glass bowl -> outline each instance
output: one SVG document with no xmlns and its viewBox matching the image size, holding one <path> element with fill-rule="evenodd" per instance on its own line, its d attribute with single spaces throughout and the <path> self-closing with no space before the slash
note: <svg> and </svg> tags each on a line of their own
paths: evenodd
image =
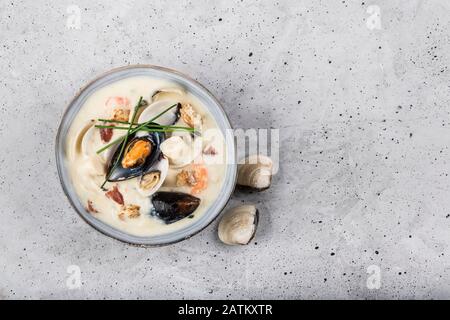
<svg viewBox="0 0 450 320">
<path fill-rule="evenodd" d="M 56 161 L 58 173 L 63 190 L 74 209 L 90 225 L 102 233 L 118 240 L 135 245 L 148 246 L 157 246 L 166 245 L 184 240 L 196 234 L 208 226 L 220 213 L 228 201 L 235 187 L 237 173 L 236 156 L 234 139 L 227 138 L 227 134 L 232 128 L 226 114 L 218 101 L 208 90 L 195 80 L 174 70 L 152 65 L 134 65 L 114 69 L 104 74 L 92 81 L 81 90 L 70 103 L 63 116 L 59 127 L 56 139 Z M 215 119 L 225 138 L 227 156 L 228 162 L 226 166 L 225 180 L 221 190 L 214 202 L 200 218 L 183 228 L 166 234 L 145 237 L 135 236 L 119 230 L 97 219 L 89 213 L 79 199 L 72 184 L 66 165 L 65 153 L 66 137 L 68 131 L 74 118 L 88 97 L 97 90 L 119 80 L 136 76 L 148 76 L 171 81 L 184 87 L 201 101 Z"/>
</svg>

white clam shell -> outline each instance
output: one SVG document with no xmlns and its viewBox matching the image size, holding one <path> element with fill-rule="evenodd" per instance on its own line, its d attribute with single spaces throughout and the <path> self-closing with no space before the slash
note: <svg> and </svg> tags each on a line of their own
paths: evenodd
<svg viewBox="0 0 450 320">
<path fill-rule="evenodd" d="M 238 175 L 237 184 L 243 186 L 253 188 L 259 190 L 263 190 L 269 188 L 271 183 L 272 178 L 272 174 L 273 162 L 269 157 L 261 155 L 253 155 L 246 158 L 243 163 L 238 166 Z"/>
<path fill-rule="evenodd" d="M 174 132 L 172 136 L 164 141 L 161 145 L 161 150 L 165 156 L 169 159 L 170 163 L 173 168 L 180 168 L 185 166 L 191 163 L 197 156 L 201 154 L 202 150 L 202 143 L 201 139 L 197 138 L 192 138 L 191 134 L 187 132 Z"/>
<path fill-rule="evenodd" d="M 162 88 L 157 90 L 152 94 L 151 99 L 152 97 L 152 102 L 164 99 L 164 100 L 168 99 L 175 100 L 180 97 L 186 94 L 186 92 L 183 88 L 179 87 L 172 87 L 168 88 Z"/>
<path fill-rule="evenodd" d="M 150 105 L 145 108 L 139 116 L 139 123 L 141 123 L 149 121 L 169 107 L 177 103 L 181 103 L 181 99 L 185 92 L 182 88 L 178 87 L 174 87 L 172 88 L 163 88 L 158 90 L 153 93 L 151 97 L 151 101 Z M 178 107 L 173 107 L 173 108 L 156 119 L 155 122 L 161 125 L 173 125 L 177 120 L 179 113 Z"/>
<path fill-rule="evenodd" d="M 259 214 L 257 208 L 253 205 L 242 205 L 229 210 L 224 215 L 219 223 L 218 232 L 218 236 L 223 243 L 230 245 L 246 245 L 252 240 L 255 234 L 258 222 Z"/>
<path fill-rule="evenodd" d="M 101 143 L 98 131 L 94 126 L 95 122 L 91 121 L 79 131 L 76 142 L 77 146 L 77 150 L 85 159 L 85 164 L 87 172 L 92 175 L 103 175 L 105 172 L 105 160 L 108 154 L 100 155 L 95 152 L 95 145 L 99 145 Z M 98 137 L 94 134 L 98 133 Z"/>
<path fill-rule="evenodd" d="M 101 140 L 98 128 L 95 128 L 94 124 L 96 123 L 92 122 L 88 125 L 91 126 L 77 139 L 80 139 L 80 151 L 84 157 L 86 157 L 94 159 L 99 158 L 97 159 L 103 163 L 106 163 L 110 160 L 114 153 L 118 145 L 118 144 L 107 149 L 101 153 L 97 155 L 96 151 L 102 147 L 107 144 Z M 113 130 L 113 136 L 110 142 L 125 134 L 124 132 L 117 132 L 117 130 Z"/>
<path fill-rule="evenodd" d="M 137 179 L 137 189 L 140 194 L 147 197 L 152 195 L 153 194 L 161 187 L 165 180 L 167 176 L 169 168 L 169 161 L 165 158 L 163 157 L 155 163 L 152 167 L 148 172 L 155 171 L 159 171 L 160 173 L 160 177 L 158 182 L 153 188 L 149 189 L 143 189 L 140 184 L 143 177 L 143 176 L 139 177 L 139 179 Z"/>
<path fill-rule="evenodd" d="M 170 101 L 165 100 L 161 101 L 158 101 L 151 104 L 147 107 L 145 109 L 140 115 L 138 120 L 139 123 L 143 123 L 151 120 L 157 116 L 162 112 L 171 106 L 177 103 L 176 101 Z M 177 120 L 177 105 L 170 110 L 163 114 L 154 121 L 161 125 L 173 125 Z"/>
</svg>

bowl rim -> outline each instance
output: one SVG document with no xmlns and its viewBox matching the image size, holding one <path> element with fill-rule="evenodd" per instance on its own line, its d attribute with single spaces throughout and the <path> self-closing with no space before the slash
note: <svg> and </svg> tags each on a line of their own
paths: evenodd
<svg viewBox="0 0 450 320">
<path fill-rule="evenodd" d="M 177 70 L 152 64 L 133 64 L 114 68 L 102 73 L 91 80 L 80 88 L 66 106 L 61 118 L 58 128 L 55 141 L 55 148 L 56 164 L 59 181 L 65 195 L 71 206 L 84 221 L 95 230 L 112 239 L 136 247 L 161 247 L 177 243 L 188 239 L 196 235 L 208 227 L 220 214 L 229 202 L 236 187 L 237 175 L 237 165 L 236 156 L 237 158 L 236 145 L 234 139 L 231 141 L 234 152 L 234 160 L 226 165 L 232 166 L 232 186 L 229 191 L 222 206 L 218 208 L 217 213 L 211 218 L 209 222 L 185 237 L 162 243 L 136 243 L 119 238 L 99 228 L 86 218 L 80 211 L 69 194 L 63 179 L 62 169 L 64 160 L 60 158 L 59 145 L 62 138 L 63 123 L 70 109 L 83 92 L 96 82 L 111 74 L 125 70 L 143 68 L 152 69 L 176 75 L 193 84 L 199 87 L 208 97 L 214 101 L 230 130 L 234 129 L 233 128 L 228 116 L 224 110 L 222 105 L 219 101 L 206 87 L 196 80 L 185 74 Z M 98 220 L 101 223 L 126 234 L 125 232 L 113 227 L 102 221 Z M 147 238 L 132 235 L 131 236 L 139 238 Z M 209 211 L 207 210 L 205 214 Z"/>
</svg>

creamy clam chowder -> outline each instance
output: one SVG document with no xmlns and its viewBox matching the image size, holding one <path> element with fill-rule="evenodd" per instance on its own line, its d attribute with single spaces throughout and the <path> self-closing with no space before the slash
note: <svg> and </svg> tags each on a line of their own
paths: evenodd
<svg viewBox="0 0 450 320">
<path fill-rule="evenodd" d="M 148 236 L 159 235 L 183 228 L 201 217 L 217 198 L 224 180 L 226 159 L 226 152 L 223 135 L 213 117 L 199 99 L 176 84 L 149 77 L 143 76 L 124 79 L 101 88 L 88 97 L 71 124 L 66 140 L 66 162 L 76 193 L 88 212 L 98 219 L 120 230 L 136 236 Z"/>
</svg>

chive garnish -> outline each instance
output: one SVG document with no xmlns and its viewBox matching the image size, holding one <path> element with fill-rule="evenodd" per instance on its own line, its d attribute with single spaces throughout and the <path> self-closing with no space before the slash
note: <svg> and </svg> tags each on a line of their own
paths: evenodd
<svg viewBox="0 0 450 320">
<path fill-rule="evenodd" d="M 126 139 L 130 135 L 136 132 L 141 130 L 145 127 L 149 125 L 155 120 L 174 107 L 178 105 L 178 103 L 175 103 L 150 120 L 138 125 L 134 128 L 132 128 L 132 124 L 134 123 L 135 114 L 133 114 L 132 120 L 130 123 L 129 127 L 131 130 L 123 137 L 118 138 L 108 144 L 104 146 L 95 153 L 99 154 L 107 149 L 112 146 Z M 139 100 L 142 100 L 142 96 L 141 99 Z"/>
<path fill-rule="evenodd" d="M 169 132 L 182 131 L 186 131 L 193 132 L 193 130 L 180 129 L 174 128 L 159 128 L 153 127 L 155 128 L 143 128 L 138 131 L 151 132 Z M 126 127 L 114 127 L 104 126 L 100 126 L 96 128 L 108 128 L 122 130 L 128 130 L 128 128 Z"/>
<path fill-rule="evenodd" d="M 143 131 L 152 131 L 152 129 L 156 129 L 163 130 L 164 132 L 165 129 L 169 130 L 176 129 L 190 131 L 194 131 L 195 129 L 194 128 L 179 126 L 171 126 L 153 125 L 149 125 L 144 128 L 140 130 Z M 102 129 L 109 129 L 128 130 L 128 127 L 109 125 L 95 125 L 96 128 Z"/>
</svg>

